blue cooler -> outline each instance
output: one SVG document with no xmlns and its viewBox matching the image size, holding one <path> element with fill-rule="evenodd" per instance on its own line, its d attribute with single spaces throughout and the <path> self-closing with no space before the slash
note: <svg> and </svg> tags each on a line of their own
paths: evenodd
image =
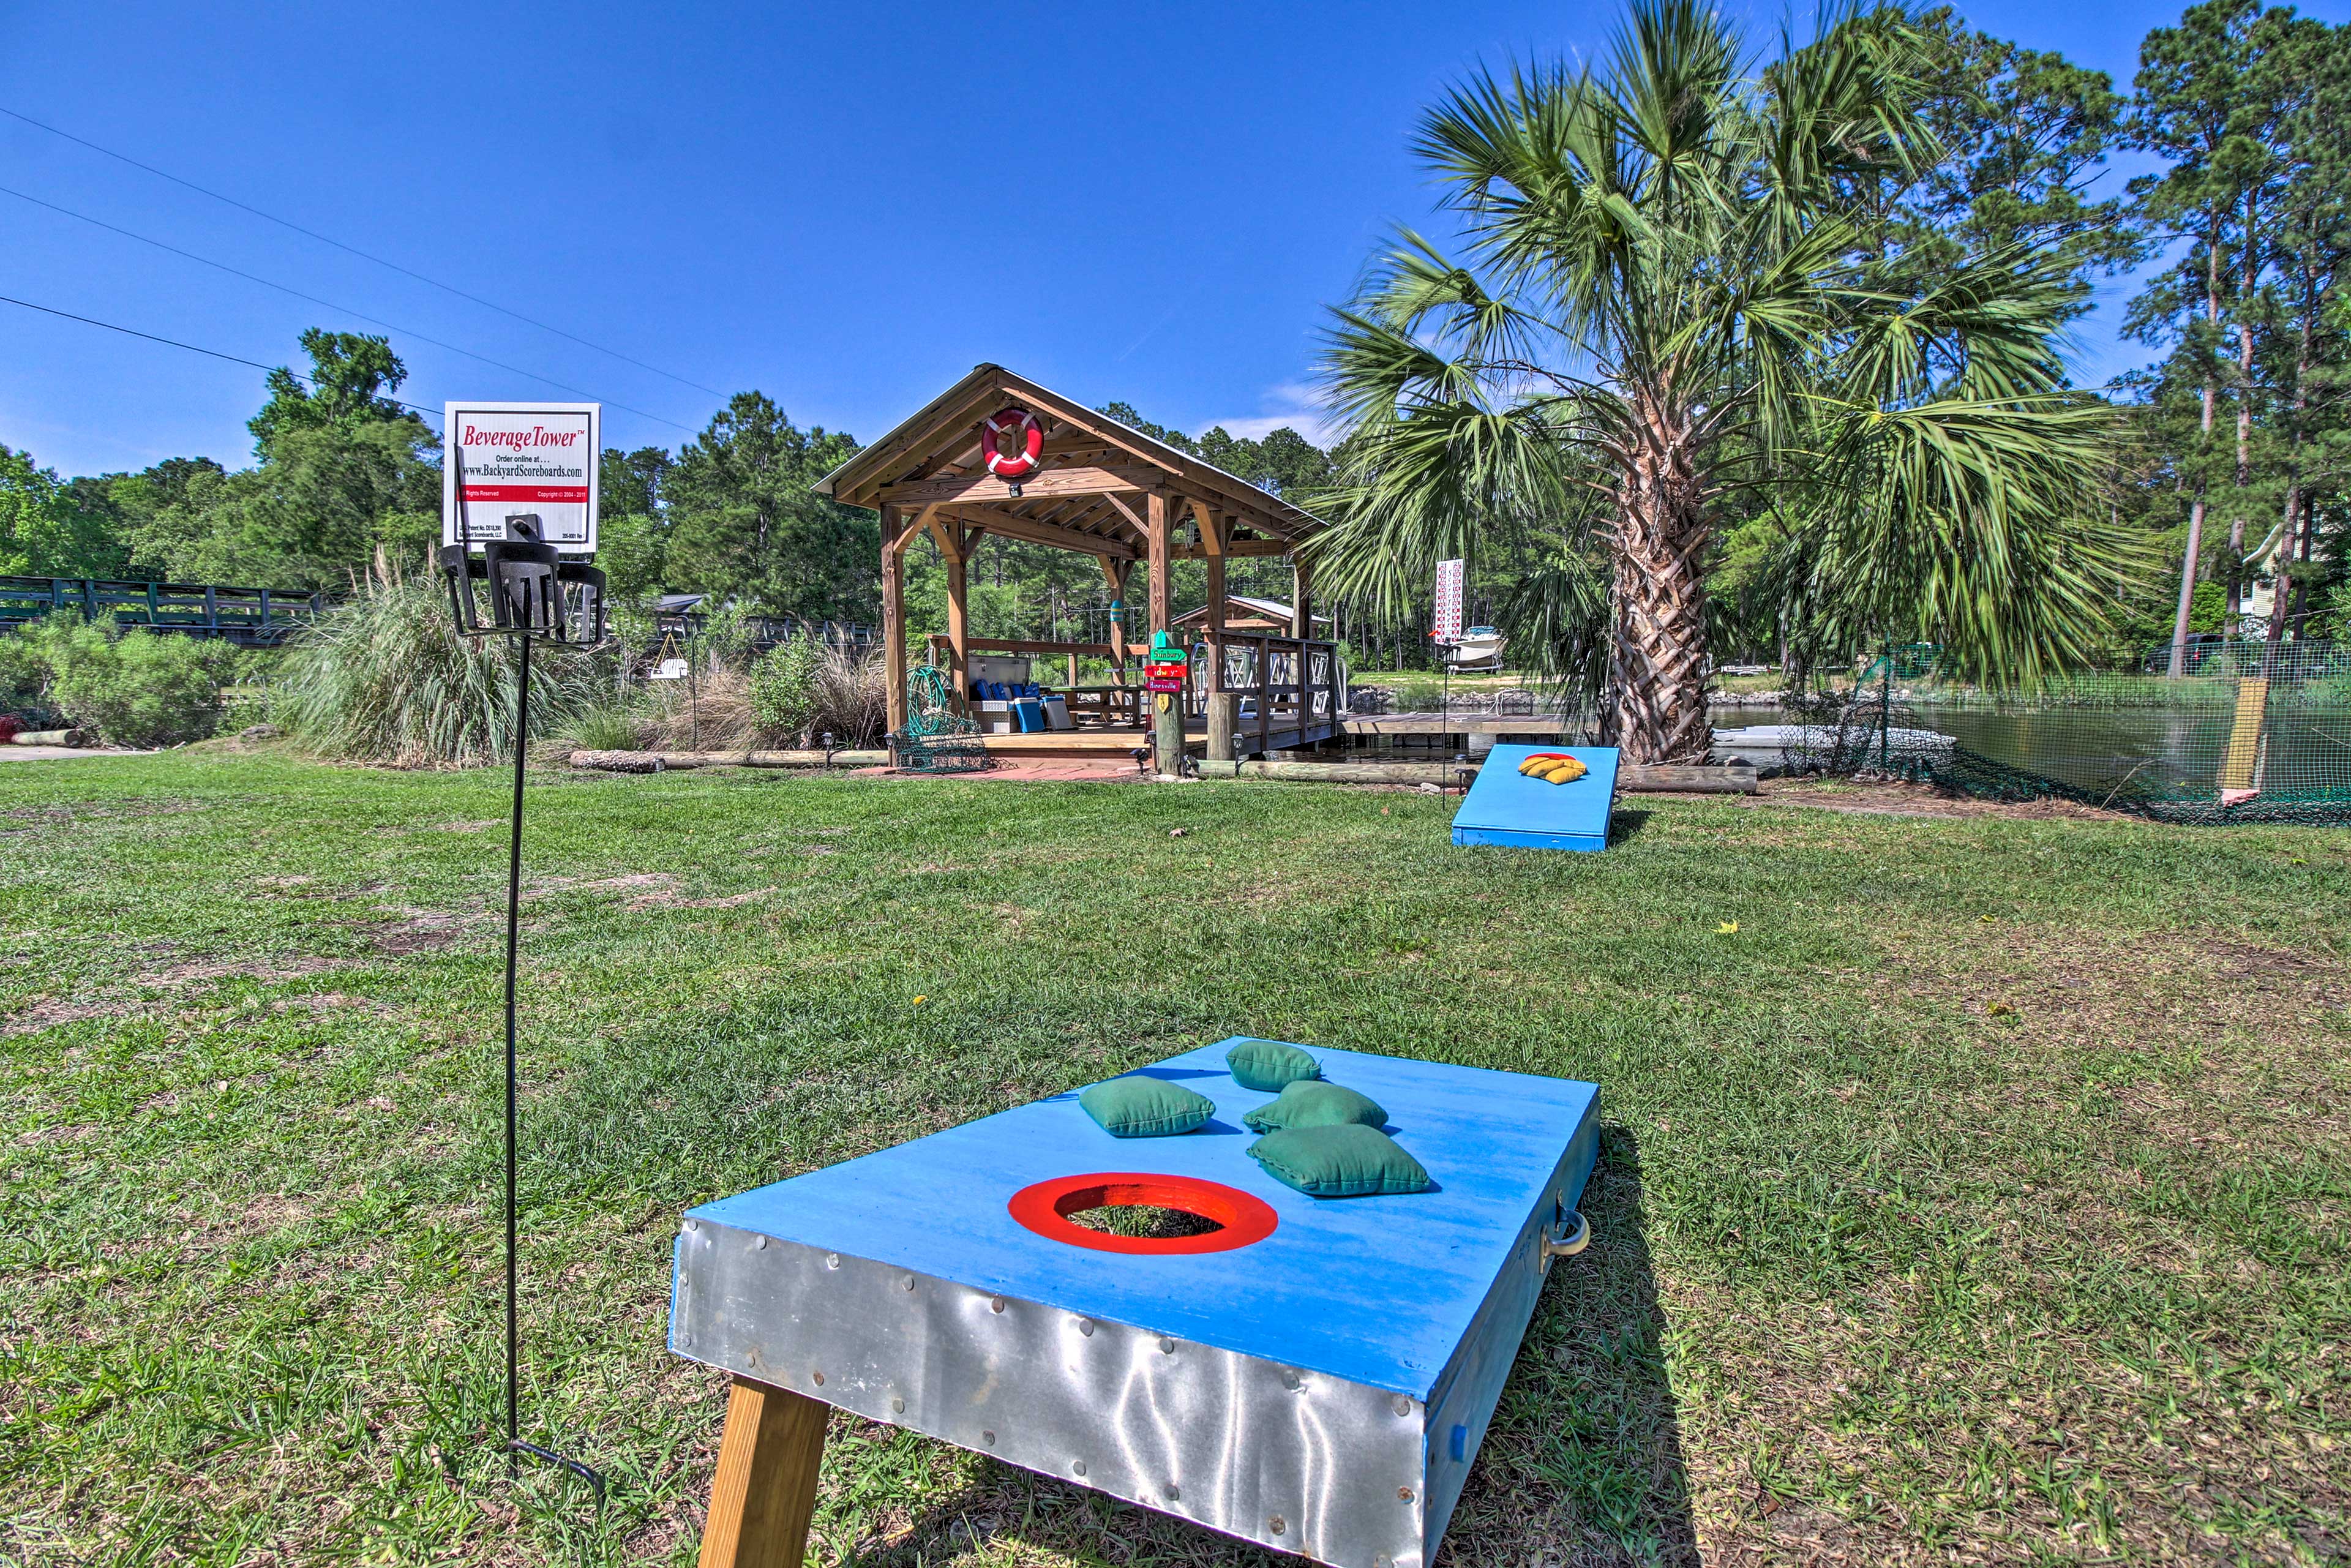
<svg viewBox="0 0 2351 1568">
<path fill-rule="evenodd" d="M 1032 696 L 1012 698 L 1008 705 L 1016 733 L 1043 733 L 1047 727 L 1041 700 Z"/>
</svg>

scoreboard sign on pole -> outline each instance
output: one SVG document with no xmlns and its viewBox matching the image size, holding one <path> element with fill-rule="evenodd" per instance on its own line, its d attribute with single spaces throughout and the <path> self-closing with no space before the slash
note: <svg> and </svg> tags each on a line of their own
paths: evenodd
<svg viewBox="0 0 2351 1568">
<path fill-rule="evenodd" d="M 1466 564 L 1462 559 L 1441 560 L 1437 569 L 1432 640 L 1442 645 L 1451 645 L 1460 641 L 1464 626 Z"/>
<path fill-rule="evenodd" d="M 601 404 L 594 403 L 449 402 L 445 403 L 443 543 L 471 545 L 513 538 L 508 518 L 535 517 L 538 538 L 569 555 L 590 555 L 597 547 L 598 484 L 601 452 Z"/>
</svg>

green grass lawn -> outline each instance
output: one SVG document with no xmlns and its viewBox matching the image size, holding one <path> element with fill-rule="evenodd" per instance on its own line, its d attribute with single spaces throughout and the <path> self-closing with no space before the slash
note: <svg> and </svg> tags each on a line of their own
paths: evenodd
<svg viewBox="0 0 2351 1568">
<path fill-rule="evenodd" d="M 498 1396 L 498 995 L 504 779 L 329 769 L 263 754 L 0 766 L 0 1560 L 17 1563 L 690 1562 L 719 1427 L 720 1381 L 664 1350 L 670 1248 L 682 1208 L 1241 1032 L 1597 1081 L 1607 1122 L 1588 1253 L 1554 1270 L 1447 1545 L 1451 1563 L 2325 1560 L 2351 1552 L 2351 1293 L 2345 1285 L 2351 1193 L 2351 833 L 1991 817 L 1940 821 L 1691 798 L 1632 801 L 1604 856 L 1451 849 L 1448 799 L 1275 784 L 1038 786 L 716 774 L 535 779 L 525 914 L 527 1427 L 613 1477 L 605 1508 L 542 1471 L 512 1487 L 489 1446 Z M 821 1561 L 893 1564 L 1270 1563 L 1222 1538 L 893 1429 L 837 1417 L 817 1522 Z"/>
</svg>

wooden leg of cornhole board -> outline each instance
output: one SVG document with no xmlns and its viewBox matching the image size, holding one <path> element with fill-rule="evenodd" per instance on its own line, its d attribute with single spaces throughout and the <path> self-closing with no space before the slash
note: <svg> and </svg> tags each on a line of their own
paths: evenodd
<svg viewBox="0 0 2351 1568">
<path fill-rule="evenodd" d="M 792 1392 L 738 1376 L 733 1383 L 699 1560 L 700 1568 L 801 1568 L 811 1517 L 830 1406 Z"/>
</svg>

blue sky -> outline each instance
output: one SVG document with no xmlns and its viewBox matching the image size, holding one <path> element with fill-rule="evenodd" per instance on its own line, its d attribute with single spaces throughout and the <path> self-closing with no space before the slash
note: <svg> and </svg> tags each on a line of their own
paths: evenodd
<svg viewBox="0 0 2351 1568">
<path fill-rule="evenodd" d="M 1432 195 L 1404 152 L 1416 112 L 1476 63 L 1600 47 L 1615 8 L 1505 2 L 996 6 L 356 6 L 27 5 L 0 2 L 0 104 L 561 329 L 577 342 L 304 236 L 17 121 L 0 118 L 0 185 L 342 306 L 332 310 L 0 193 L 0 293 L 271 364 L 292 361 L 306 325 L 389 331 L 412 371 L 407 399 L 569 397 L 552 381 L 606 401 L 608 444 L 675 444 L 705 423 L 722 392 L 757 386 L 798 419 L 873 438 L 977 361 L 994 359 L 1092 403 L 1123 398 L 1163 423 L 1249 434 L 1311 417 L 1304 401 L 1324 306 L 1343 298 L 1391 222 L 1426 223 Z M 138 467 L 175 454 L 246 462 L 262 372 L 0 304 L 0 440 L 69 474 Z M 2129 78 L 2139 38 L 2179 6 L 1999 3 L 1966 9 L 1975 25 Z M 2082 330 L 2084 379 L 2099 381 L 2145 357 L 2113 337 L 2122 282 Z M 417 340 L 420 333 L 512 368 L 501 370 Z M 2302 8 L 2340 21 L 2350 0 Z"/>
</svg>

